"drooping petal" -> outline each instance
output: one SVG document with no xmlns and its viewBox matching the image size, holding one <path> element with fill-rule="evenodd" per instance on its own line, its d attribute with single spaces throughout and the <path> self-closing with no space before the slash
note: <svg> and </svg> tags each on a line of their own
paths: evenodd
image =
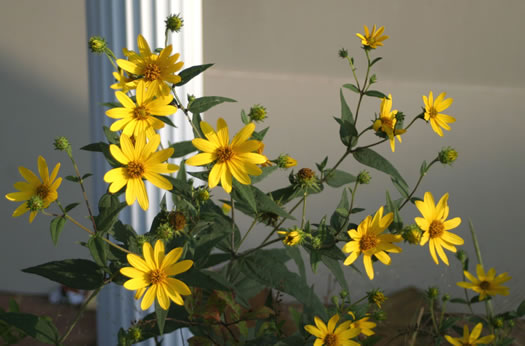
<svg viewBox="0 0 525 346">
<path fill-rule="evenodd" d="M 448 267 L 449 263 L 448 259 L 441 245 L 441 241 L 437 239 L 435 239 L 434 242 L 437 252 L 437 253 L 443 262 L 444 262 Z"/>
<path fill-rule="evenodd" d="M 145 293 L 141 303 L 141 310 L 146 310 L 150 308 L 153 303 L 156 296 L 157 286 L 158 285 L 152 285 Z"/>
<path fill-rule="evenodd" d="M 370 280 L 373 280 L 374 278 L 374 272 L 372 264 L 371 256 L 367 255 L 363 255 L 363 260 L 366 272 Z"/>
<path fill-rule="evenodd" d="M 429 244 L 429 249 L 431 256 L 436 264 L 439 264 L 436 254 L 435 248 L 435 244 L 434 239 L 430 239 Z"/>
<path fill-rule="evenodd" d="M 208 184 L 210 188 L 213 188 L 218 185 L 219 182 L 221 178 L 223 170 L 225 170 L 227 166 L 223 163 L 218 163 L 214 165 L 209 174 Z"/>
<path fill-rule="evenodd" d="M 170 191 L 173 189 L 173 185 L 171 184 L 169 180 L 156 173 L 146 172 L 144 174 L 145 179 L 146 179 L 154 185 L 159 188 L 165 190 Z"/>
<path fill-rule="evenodd" d="M 170 301 L 170 300 L 166 291 L 167 290 L 164 286 L 159 284 L 157 287 L 156 297 L 159 304 L 162 309 L 167 310 L 169 309 Z"/>
</svg>

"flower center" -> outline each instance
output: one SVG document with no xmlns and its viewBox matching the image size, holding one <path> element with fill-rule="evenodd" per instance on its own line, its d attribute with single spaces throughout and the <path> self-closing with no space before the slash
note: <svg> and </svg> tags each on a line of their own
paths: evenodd
<svg viewBox="0 0 525 346">
<path fill-rule="evenodd" d="M 324 345 L 329 346 L 335 346 L 337 343 L 337 337 L 333 334 L 327 334 L 324 339 Z"/>
<path fill-rule="evenodd" d="M 377 243 L 377 238 L 375 235 L 371 234 L 365 234 L 361 239 L 359 243 L 361 251 L 366 251 L 375 247 Z"/>
<path fill-rule="evenodd" d="M 50 191 L 49 187 L 47 185 L 43 184 L 39 186 L 38 186 L 36 190 L 36 194 L 42 199 L 45 199 L 48 195 Z"/>
<path fill-rule="evenodd" d="M 430 238 L 436 238 L 441 236 L 444 231 L 444 226 L 442 222 L 437 220 L 434 220 L 430 225 L 429 230 L 429 234 Z"/>
<path fill-rule="evenodd" d="M 149 114 L 144 106 L 139 106 L 135 108 L 133 112 L 133 117 L 138 120 L 146 120 L 149 115 Z"/>
<path fill-rule="evenodd" d="M 233 157 L 233 152 L 231 148 L 229 147 L 221 147 L 216 150 L 217 160 L 220 164 L 221 163 L 225 162 L 229 160 Z"/>
<path fill-rule="evenodd" d="M 390 118 L 382 117 L 381 119 L 382 125 L 390 128 L 394 128 L 394 119 Z"/>
<path fill-rule="evenodd" d="M 127 173 L 129 177 L 134 178 L 140 178 L 143 176 L 144 172 L 144 165 L 140 162 L 132 161 L 128 163 L 127 168 Z"/>
<path fill-rule="evenodd" d="M 436 117 L 438 113 L 435 107 L 430 107 L 429 112 L 428 110 L 429 115 L 431 118 L 435 118 Z"/>
<path fill-rule="evenodd" d="M 151 63 L 149 63 L 146 67 L 145 71 L 144 72 L 144 79 L 149 82 L 150 81 L 158 80 L 161 74 L 161 71 L 158 65 Z"/>
<path fill-rule="evenodd" d="M 154 269 L 156 270 L 152 270 L 149 275 L 151 284 L 154 285 L 165 282 L 167 278 L 167 276 L 165 272 L 158 269 Z"/>
<path fill-rule="evenodd" d="M 490 283 L 488 281 L 484 280 L 485 281 L 480 282 L 479 286 L 482 290 L 486 290 L 490 288 Z"/>
</svg>

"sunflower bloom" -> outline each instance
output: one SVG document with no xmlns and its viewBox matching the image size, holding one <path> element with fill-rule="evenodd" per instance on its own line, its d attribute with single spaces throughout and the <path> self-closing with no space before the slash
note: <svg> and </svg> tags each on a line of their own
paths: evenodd
<svg viewBox="0 0 525 346">
<path fill-rule="evenodd" d="M 498 294 L 507 296 L 509 293 L 509 288 L 501 285 L 503 283 L 510 280 L 511 278 L 506 272 L 496 276 L 495 268 L 491 268 L 486 274 L 482 265 L 477 263 L 476 270 L 478 278 L 466 271 L 464 271 L 464 275 L 472 282 L 458 282 L 457 285 L 464 288 L 472 290 L 480 294 L 479 300 L 484 300 L 488 296 L 493 296 Z"/>
<path fill-rule="evenodd" d="M 142 35 L 138 35 L 137 41 L 140 54 L 130 51 L 125 52 L 129 60 L 119 59 L 117 61 L 118 66 L 129 73 L 139 76 L 146 82 L 146 88 L 151 88 L 155 95 L 168 95 L 170 91 L 169 83 L 175 84 L 181 81 L 181 77 L 174 74 L 182 68 L 184 62 L 177 62 L 180 55 L 178 53 L 171 56 L 172 49 L 172 45 L 167 46 L 157 55 L 152 53 L 150 48 L 147 42 Z"/>
<path fill-rule="evenodd" d="M 368 28 L 365 24 L 364 26 L 364 35 L 356 32 L 356 36 L 361 39 L 361 42 L 364 47 L 368 47 L 374 50 L 378 46 L 383 46 L 382 40 L 383 41 L 390 37 L 386 35 L 381 36 L 384 31 L 383 25 L 376 30 L 376 25 L 374 25 L 371 33 Z"/>
<path fill-rule="evenodd" d="M 29 211 L 30 211 L 29 220 L 32 223 L 39 210 L 30 210 L 27 201 L 35 197 L 37 197 L 42 203 L 42 209 L 45 209 L 58 198 L 57 190 L 62 181 L 61 177 L 57 177 L 60 166 L 58 162 L 50 174 L 46 160 L 42 156 L 38 156 L 38 169 L 40 178 L 30 170 L 24 167 L 18 167 L 21 176 L 27 181 L 17 182 L 14 184 L 14 188 L 20 191 L 7 194 L 5 196 L 8 200 L 18 202 L 25 202 L 16 208 L 12 215 L 13 217 L 17 217 Z"/>
<path fill-rule="evenodd" d="M 365 335 L 368 336 L 374 335 L 375 333 L 372 329 L 376 327 L 376 323 L 369 321 L 369 317 L 365 317 L 351 323 L 351 328 L 356 328 L 360 329 L 360 333 Z"/>
<path fill-rule="evenodd" d="M 137 84 L 133 79 L 125 75 L 125 71 L 121 69 L 120 69 L 119 73 L 115 72 L 112 73 L 114 78 L 115 78 L 116 82 L 110 86 L 110 88 L 116 90 L 120 90 L 125 93 L 129 91 L 130 90 L 135 89 Z"/>
<path fill-rule="evenodd" d="M 143 257 L 133 254 L 128 254 L 127 259 L 131 267 L 125 267 L 120 269 L 120 273 L 132 279 L 125 282 L 123 286 L 129 290 L 136 290 L 135 299 L 139 299 L 144 296 L 141 303 L 141 310 L 147 310 L 152 304 L 156 298 L 163 310 L 168 310 L 171 301 L 178 305 L 184 305 L 181 295 L 190 295 L 191 291 L 185 283 L 177 279 L 170 277 L 187 271 L 193 265 L 193 261 L 189 260 L 184 260 L 177 263 L 181 256 L 183 251 L 181 247 L 173 249 L 166 256 L 164 244 L 160 239 L 155 244 L 154 249 L 149 242 L 143 243 Z"/>
<path fill-rule="evenodd" d="M 135 136 L 150 129 L 158 130 L 164 127 L 164 122 L 153 116 L 167 116 L 177 112 L 177 107 L 170 105 L 173 98 L 171 94 L 167 96 L 158 97 L 154 99 L 155 95 L 153 87 L 146 89 L 146 83 L 143 81 L 139 81 L 136 92 L 136 105 L 124 92 L 120 91 L 115 92 L 115 96 L 124 107 L 118 107 L 107 110 L 106 115 L 111 118 L 119 119 L 111 125 L 110 130 L 115 131 L 122 130 L 123 134 L 127 135 L 128 137 Z"/>
<path fill-rule="evenodd" d="M 423 201 L 416 201 L 415 204 L 421 213 L 423 217 L 416 217 L 415 222 L 424 233 L 421 237 L 420 245 L 422 246 L 429 242 L 429 251 L 435 263 L 439 264 L 436 252 L 445 264 L 449 265 L 448 259 L 443 249 L 444 248 L 455 253 L 456 249 L 455 245 L 463 245 L 464 241 L 461 237 L 448 231 L 459 226 L 462 220 L 458 217 L 446 221 L 449 214 L 449 208 L 447 204 L 448 198 L 448 193 L 442 196 L 437 205 L 435 204 L 433 196 L 430 192 L 426 192 Z"/>
<path fill-rule="evenodd" d="M 348 234 L 352 240 L 344 245 L 342 249 L 344 253 L 351 253 L 344 262 L 344 265 L 350 265 L 358 258 L 360 254 L 363 254 L 363 260 L 366 272 L 371 281 L 374 279 L 374 272 L 372 264 L 372 256 L 374 256 L 385 265 L 391 265 L 391 259 L 387 252 L 400 253 L 403 249 L 391 243 L 402 241 L 401 235 L 386 234 L 382 234 L 385 229 L 393 222 L 393 213 L 389 213 L 383 217 L 383 206 L 376 213 L 373 218 L 369 214 L 359 225 L 357 229 L 348 230 Z"/>
<path fill-rule="evenodd" d="M 442 128 L 448 131 L 451 129 L 448 123 L 453 123 L 457 120 L 453 117 L 445 114 L 440 113 L 449 107 L 453 103 L 453 99 L 451 98 L 445 100 L 446 92 L 441 93 L 434 101 L 432 92 L 431 90 L 428 97 L 423 94 L 423 98 L 425 109 L 424 120 L 429 121 L 432 128 L 439 136 L 443 136 Z"/>
<path fill-rule="evenodd" d="M 301 230 L 295 228 L 289 231 L 278 231 L 277 233 L 283 236 L 282 241 L 286 246 L 294 246 L 300 243 L 302 239 Z"/>
<path fill-rule="evenodd" d="M 494 340 L 495 335 L 491 334 L 478 339 L 480 335 L 482 330 L 482 324 L 480 321 L 474 328 L 470 334 L 469 329 L 467 325 L 463 325 L 463 337 L 459 338 L 455 338 L 448 335 L 445 335 L 446 340 L 452 345 L 457 346 L 473 345 L 484 344 L 488 344 Z"/>
<path fill-rule="evenodd" d="M 360 328 L 352 328 L 350 320 L 342 323 L 336 328 L 337 323 L 339 320 L 339 315 L 336 314 L 331 317 L 327 325 L 319 318 L 315 315 L 314 320 L 316 326 L 311 325 L 307 325 L 304 327 L 306 331 L 317 338 L 313 345 L 318 346 L 326 345 L 327 346 L 357 346 L 360 344 L 350 339 L 359 336 Z"/>
<path fill-rule="evenodd" d="M 401 144 L 402 141 L 401 136 L 399 136 L 407 131 L 403 129 L 396 129 L 396 122 L 397 124 L 396 114 L 399 112 L 396 110 L 391 110 L 392 106 L 392 97 L 390 93 L 387 98 L 383 98 L 380 107 L 380 117 L 373 123 L 373 128 L 376 132 L 380 130 L 386 134 L 390 142 L 392 152 L 395 152 L 395 138 L 397 138 Z"/>
<path fill-rule="evenodd" d="M 217 133 L 207 122 L 203 121 L 200 124 L 201 129 L 207 139 L 197 138 L 192 140 L 193 145 L 203 152 L 192 157 L 186 161 L 186 165 L 196 166 L 205 165 L 215 161 L 215 163 L 209 174 L 208 184 L 210 188 L 214 188 L 220 181 L 222 186 L 227 193 L 230 193 L 232 189 L 232 176 L 242 184 L 249 185 L 251 182 L 249 175 L 259 176 L 263 171 L 255 164 L 264 164 L 267 160 L 266 156 L 252 152 L 259 150 L 261 141 L 255 140 L 249 140 L 255 128 L 253 123 L 248 124 L 236 134 L 231 143 L 229 140 L 229 134 L 227 125 L 223 118 L 219 118 L 217 122 Z"/>
<path fill-rule="evenodd" d="M 109 190 L 110 193 L 115 193 L 127 185 L 126 190 L 126 201 L 128 205 L 132 205 L 137 199 L 141 208 L 146 211 L 149 206 L 149 202 L 144 183 L 143 178 L 149 181 L 154 185 L 165 190 L 172 190 L 172 184 L 165 178 L 160 175 L 177 171 L 179 167 L 174 164 L 164 163 L 173 153 L 174 149 L 172 148 L 156 151 L 160 143 L 160 135 L 155 135 L 151 137 L 147 143 L 145 133 L 137 137 L 134 145 L 128 135 L 122 134 L 120 138 L 120 148 L 116 145 L 110 145 L 110 151 L 113 157 L 124 166 L 112 169 L 104 175 L 104 181 L 110 183 Z"/>
</svg>

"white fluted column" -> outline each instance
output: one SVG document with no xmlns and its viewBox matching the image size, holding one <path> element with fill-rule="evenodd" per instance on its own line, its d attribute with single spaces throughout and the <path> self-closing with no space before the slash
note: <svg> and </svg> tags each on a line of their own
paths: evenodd
<svg viewBox="0 0 525 346">
<path fill-rule="evenodd" d="M 179 52 L 185 67 L 202 64 L 202 5 L 200 0 L 86 0 L 87 26 L 88 38 L 95 35 L 104 37 L 117 57 L 122 58 L 122 48 L 137 50 L 137 35 L 142 34 L 153 49 L 164 46 L 165 30 L 164 21 L 168 15 L 180 13 L 184 19 L 184 26 L 180 33 L 171 34 L 169 43 L 173 44 L 173 52 Z M 128 328 L 132 320 L 137 320 L 144 315 L 133 298 L 133 292 L 125 290 L 120 286 L 110 284 L 103 289 L 98 298 L 97 315 L 97 335 L 98 345 L 116 345 L 119 327 Z M 91 134 L 92 142 L 104 141 L 102 126 L 110 126 L 112 121 L 104 114 L 107 109 L 101 103 L 115 100 L 114 91 L 108 87 L 114 82 L 112 74 L 114 69 L 105 56 L 89 54 L 89 90 L 90 94 Z M 147 190 L 150 201 L 150 209 L 144 213 L 136 203 L 121 214 L 121 219 L 124 223 L 131 224 L 138 233 L 145 233 L 149 228 L 154 217 L 159 211 L 158 205 L 163 193 L 156 188 L 147 183 Z M 191 128 L 180 111 L 172 118 L 177 128 L 165 127 L 160 133 L 164 145 L 193 138 Z M 97 201 L 108 189 L 102 178 L 110 167 L 99 153 L 93 158 L 94 182 L 93 201 Z M 191 82 L 178 89 L 182 100 L 186 98 L 187 93 L 202 96 L 202 78 L 194 78 Z M 164 337 L 164 345 L 183 345 L 184 334 L 178 331 Z M 145 342 L 140 345 L 153 345 L 153 342 Z"/>
</svg>

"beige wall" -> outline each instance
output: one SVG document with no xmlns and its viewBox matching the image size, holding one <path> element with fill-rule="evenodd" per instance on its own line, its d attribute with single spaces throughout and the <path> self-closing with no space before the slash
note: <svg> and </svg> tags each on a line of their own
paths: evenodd
<svg viewBox="0 0 525 346">
<path fill-rule="evenodd" d="M 504 308 L 513 308 L 522 298 L 525 285 L 522 262 L 518 256 L 525 238 L 520 215 L 522 208 L 524 157 L 521 129 L 525 126 L 523 99 L 525 92 L 522 63 L 525 57 L 521 34 L 525 28 L 521 18 L 525 5 L 520 1 L 445 0 L 440 2 L 415 0 L 391 1 L 208 1 L 204 2 L 204 61 L 217 63 L 205 76 L 205 94 L 227 96 L 240 100 L 237 104 L 219 106 L 206 117 L 211 121 L 222 115 L 234 129 L 240 129 L 239 112 L 258 102 L 268 107 L 270 129 L 266 142 L 267 155 L 274 156 L 286 151 L 299 160 L 301 167 L 311 167 L 329 153 L 332 164 L 343 149 L 337 137 L 337 127 L 331 117 L 339 114 L 339 87 L 352 79 L 346 63 L 337 57 L 338 48 L 347 47 L 354 56 L 360 55 L 359 42 L 354 33 L 362 31 L 362 25 L 383 24 L 391 37 L 376 53 L 386 58 L 377 65 L 378 89 L 393 95 L 394 107 L 412 115 L 421 110 L 421 96 L 430 90 L 446 92 L 456 100 L 448 112 L 457 118 L 452 130 L 441 139 L 423 122 L 415 124 L 393 155 L 386 145 L 378 150 L 394 162 L 411 185 L 416 180 L 420 162 L 431 159 L 443 146 L 452 145 L 458 149 L 460 157 L 454 167 L 436 167 L 424 181 L 421 189 L 439 195 L 450 192 L 451 216 L 460 216 L 465 220 L 457 232 L 469 242 L 464 248 L 474 256 L 466 225 L 469 217 L 477 227 L 485 261 L 499 272 L 508 271 L 513 278 L 509 285 L 515 294 L 511 298 L 498 299 Z M 20 165 L 35 169 L 38 153 L 53 163 L 62 160 L 64 175 L 73 173 L 64 156 L 52 150 L 51 142 L 55 136 L 69 134 L 76 148 L 88 142 L 87 69 L 84 6 L 82 1 L 30 1 L 3 1 L 0 13 L 0 85 L 4 124 L 1 137 L 4 162 L 2 168 L 3 194 L 13 192 L 12 184 L 20 179 L 16 167 Z M 56 249 L 51 243 L 47 218 L 40 216 L 29 226 L 26 216 L 14 220 L 9 216 L 16 205 L 4 199 L 0 203 L 4 239 L 0 246 L 1 290 L 33 292 L 45 292 L 55 284 L 18 270 L 47 261 L 86 255 L 86 251 L 75 243 L 81 231 L 67 226 Z M 438 283 L 456 293 L 455 281 L 461 277 L 457 266 L 434 266 L 426 248 L 404 246 L 404 254 L 394 255 L 391 268 L 376 263 L 377 278 L 373 282 L 361 279 L 349 269 L 348 278 L 355 293 L 382 286 L 388 292 L 406 285 L 426 286 Z M 387 178 L 373 171 L 374 185 L 365 186 L 359 191 L 358 205 L 372 212 L 384 202 L 384 187 L 395 193 Z M 335 206 L 340 193 L 328 188 L 324 194 L 309 200 L 308 215 L 311 220 L 318 220 Z M 379 100 L 366 100 L 361 115 L 363 121 L 378 111 Z M 266 189 L 286 183 L 288 173 L 282 172 L 261 184 Z M 312 278 L 323 295 L 326 291 L 326 272 Z M 349 159 L 342 167 L 355 174 L 362 168 Z M 61 189 L 65 202 L 76 201 L 78 194 Z M 250 236 L 253 245 L 265 236 L 265 228 Z M 79 154 L 81 166 L 89 171 L 89 155 Z M 403 211 L 408 220 L 417 215 L 415 207 Z M 355 108 L 355 98 L 346 92 L 347 98 Z M 71 183 L 63 182 L 71 189 L 78 188 Z M 365 215 L 358 215 L 354 221 L 359 222 Z M 215 190 L 215 197 L 224 196 Z"/>
<path fill-rule="evenodd" d="M 421 111 L 423 93 L 446 91 L 455 101 L 447 112 L 458 119 L 442 139 L 426 123 L 417 122 L 392 154 L 387 144 L 377 150 L 392 161 L 412 187 L 418 177 L 419 166 L 422 160 L 430 161 L 443 146 L 451 145 L 459 150 L 459 158 L 453 167 L 437 167 L 422 181 L 420 197 L 426 190 L 438 197 L 446 192 L 450 193 L 451 216 L 462 216 L 463 224 L 456 230 L 468 243 L 463 247 L 473 258 L 474 253 L 467 225 L 470 217 L 478 231 L 485 263 L 500 272 L 507 271 L 514 278 L 509 283 L 513 297 L 496 300 L 504 308 L 515 308 L 524 297 L 523 261 L 518 258 L 525 237 L 521 217 L 525 188 L 522 182 L 525 167 L 522 130 L 525 125 L 525 82 L 522 65 L 525 57 L 525 49 L 521 43 L 525 25 L 521 18 L 525 5 L 522 1 L 428 1 L 414 0 L 392 1 L 207 1 L 204 5 L 204 61 L 217 63 L 205 77 L 205 94 L 236 98 L 240 103 L 221 106 L 206 116 L 211 121 L 222 115 L 233 127 L 240 128 L 239 112 L 258 102 L 268 107 L 269 117 L 265 124 L 271 127 L 265 143 L 267 155 L 274 157 L 286 151 L 299 160 L 299 167 L 312 167 L 328 154 L 333 165 L 344 149 L 337 136 L 338 127 L 331 118 L 340 114 L 339 87 L 352 81 L 352 75 L 346 63 L 336 55 L 341 46 L 347 48 L 363 67 L 363 58 L 355 32 L 363 32 L 362 25 L 384 25 L 390 38 L 372 55 L 385 57 L 375 68 L 379 81 L 375 88 L 393 95 L 394 107 L 412 116 Z M 462 277 L 454 257 L 450 255 L 452 266 L 434 265 L 426 247 L 403 246 L 404 253 L 392 256 L 392 266 L 375 265 L 377 278 L 371 282 L 348 269 L 347 276 L 355 298 L 370 288 L 383 287 L 389 292 L 406 285 L 415 285 L 424 288 L 436 284 L 453 293 L 462 294 L 455 284 Z M 394 188 L 384 175 L 372 171 L 374 184 L 360 188 L 356 204 L 372 213 L 385 202 L 385 188 L 397 196 Z M 324 194 L 308 200 L 308 215 L 314 222 L 332 211 L 339 199 L 340 192 L 329 188 Z M 379 110 L 379 100 L 366 99 L 359 119 L 363 127 Z M 266 188 L 287 184 L 287 171 L 261 184 Z M 312 278 L 322 295 L 326 292 L 326 272 Z M 349 159 L 341 166 L 352 173 L 357 174 L 363 167 Z M 402 211 L 408 223 L 419 213 L 413 205 Z M 264 238 L 266 229 L 260 228 L 253 236 L 254 244 Z M 344 91 L 354 110 L 357 99 L 350 92 Z M 367 215 L 359 213 L 352 221 L 359 222 Z M 363 270 L 362 260 L 358 258 L 356 265 Z M 362 143 L 375 141 L 373 136 Z"/>
</svg>

